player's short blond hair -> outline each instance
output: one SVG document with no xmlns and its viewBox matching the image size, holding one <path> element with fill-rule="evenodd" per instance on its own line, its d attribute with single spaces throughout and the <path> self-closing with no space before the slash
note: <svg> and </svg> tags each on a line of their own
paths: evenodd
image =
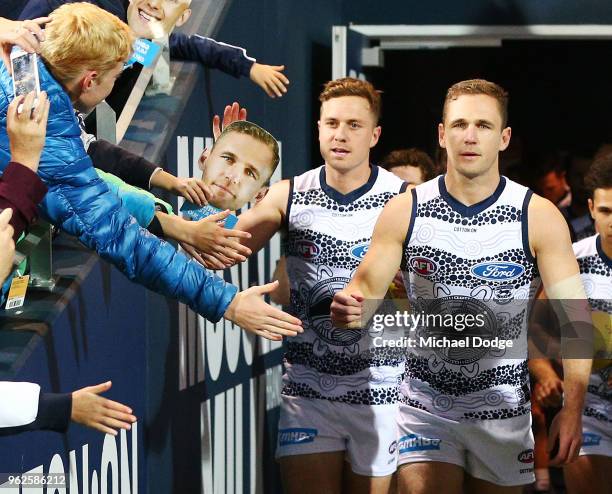
<svg viewBox="0 0 612 494">
<path fill-rule="evenodd" d="M 40 53 L 50 71 L 59 82 L 65 83 L 76 78 L 85 70 L 94 70 L 103 75 L 121 62 L 125 62 L 130 55 L 132 48 L 133 36 L 128 26 L 112 14 L 92 4 L 82 2 L 63 5 L 50 14 L 50 21 L 45 28 L 45 40 L 41 45 Z"/>
</svg>

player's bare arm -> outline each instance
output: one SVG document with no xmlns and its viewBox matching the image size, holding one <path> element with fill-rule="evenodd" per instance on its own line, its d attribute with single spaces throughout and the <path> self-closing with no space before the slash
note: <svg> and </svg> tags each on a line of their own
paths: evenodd
<svg viewBox="0 0 612 494">
<path fill-rule="evenodd" d="M 564 312 L 570 311 L 575 323 L 588 323 L 588 321 L 575 321 L 575 300 L 585 300 L 584 317 L 590 317 L 586 307 L 586 296 L 580 277 L 578 265 L 572 249 L 568 227 L 560 212 L 552 203 L 534 194 L 529 207 L 529 235 L 532 252 L 535 256 L 545 290 L 549 299 L 561 302 L 552 306 Z M 565 464 L 577 459 L 582 439 L 582 410 L 584 406 L 584 399 L 592 364 L 592 359 L 576 358 L 563 358 L 564 378 L 564 407 L 552 424 L 549 439 L 549 449 L 553 449 L 558 438 L 559 446 L 557 455 L 551 459 L 551 464 Z M 562 319 L 568 316 L 557 313 Z M 572 305 L 563 302 L 573 300 Z"/>
<path fill-rule="evenodd" d="M 252 208 L 240 215 L 235 229 L 245 231 L 251 234 L 251 238 L 241 238 L 241 243 L 255 252 L 265 246 L 272 236 L 281 229 L 285 218 L 289 192 L 290 180 L 283 180 L 272 185 L 264 198 Z"/>
<path fill-rule="evenodd" d="M 364 299 L 379 300 L 384 297 L 391 282 L 398 271 L 401 262 L 403 246 L 410 222 L 412 203 L 412 192 L 406 192 L 395 197 L 389 201 L 378 218 L 367 254 L 358 269 L 354 277 L 344 290 L 337 292 L 331 305 L 331 316 L 334 323 L 337 327 L 356 328 L 362 326 L 363 320 L 367 320 L 372 314 L 362 313 L 362 303 Z M 367 309 L 375 310 L 373 306 Z"/>
</svg>

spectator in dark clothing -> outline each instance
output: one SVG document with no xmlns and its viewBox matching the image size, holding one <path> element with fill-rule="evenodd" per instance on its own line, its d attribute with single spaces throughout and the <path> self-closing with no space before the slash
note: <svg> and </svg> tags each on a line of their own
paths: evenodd
<svg viewBox="0 0 612 494">
<path fill-rule="evenodd" d="M 132 0 L 128 2 L 121 0 L 88 0 L 88 1 L 112 13 L 128 24 L 136 36 L 150 39 L 170 35 L 169 40 L 170 56 L 174 59 L 196 61 L 207 67 L 220 70 L 235 77 L 247 76 L 271 97 L 281 97 L 287 90 L 288 80 L 283 73 L 284 66 L 274 66 L 257 63 L 254 58 L 247 56 L 245 49 L 216 41 L 206 37 L 173 32 L 174 27 L 183 25 L 189 19 L 191 12 L 189 8 L 192 0 Z M 47 15 L 58 7 L 75 0 L 29 0 L 20 15 L 19 19 L 31 19 Z"/>
</svg>

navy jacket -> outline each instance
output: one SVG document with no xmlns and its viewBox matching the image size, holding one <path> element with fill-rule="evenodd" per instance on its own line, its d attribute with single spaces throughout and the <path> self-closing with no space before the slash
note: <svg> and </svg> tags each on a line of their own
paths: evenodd
<svg viewBox="0 0 612 494">
<path fill-rule="evenodd" d="M 182 33 L 171 33 L 169 40 L 171 58 L 199 62 L 208 67 L 220 70 L 235 77 L 248 76 L 255 59 L 247 55 L 244 48 L 234 46 L 218 42 L 210 38 L 197 35 L 188 36 Z M 18 18 L 21 20 L 47 16 L 61 5 L 80 0 L 29 0 Z M 85 0 L 115 15 L 127 23 L 127 0 Z"/>
</svg>

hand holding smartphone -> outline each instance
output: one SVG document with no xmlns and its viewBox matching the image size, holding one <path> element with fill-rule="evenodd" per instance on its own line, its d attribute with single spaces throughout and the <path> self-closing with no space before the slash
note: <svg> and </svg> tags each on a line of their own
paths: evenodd
<svg viewBox="0 0 612 494">
<path fill-rule="evenodd" d="M 38 57 L 36 53 L 29 53 L 18 46 L 14 46 L 11 52 L 10 59 L 12 72 L 14 95 L 15 98 L 26 95 L 33 91 L 36 95 L 32 109 L 37 106 L 40 93 L 40 85 L 38 69 Z M 20 104 L 17 110 L 18 115 L 23 111 L 23 104 Z"/>
</svg>

